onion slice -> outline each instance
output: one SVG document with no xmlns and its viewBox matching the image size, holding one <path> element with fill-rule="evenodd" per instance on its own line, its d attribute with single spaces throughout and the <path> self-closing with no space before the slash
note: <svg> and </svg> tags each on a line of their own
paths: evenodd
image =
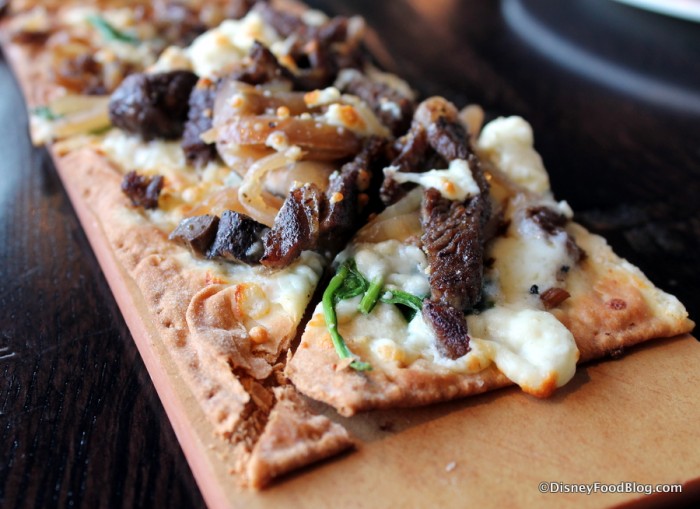
<svg viewBox="0 0 700 509">
<path fill-rule="evenodd" d="M 287 157 L 282 153 L 274 153 L 261 159 L 252 165 L 246 174 L 238 191 L 238 196 L 240 203 L 249 215 L 255 220 L 268 226 L 272 226 L 278 211 L 282 204 L 269 193 L 264 190 L 264 181 L 265 175 L 269 172 L 293 163 L 295 161 Z M 269 203 L 279 202 L 278 208 Z"/>
</svg>

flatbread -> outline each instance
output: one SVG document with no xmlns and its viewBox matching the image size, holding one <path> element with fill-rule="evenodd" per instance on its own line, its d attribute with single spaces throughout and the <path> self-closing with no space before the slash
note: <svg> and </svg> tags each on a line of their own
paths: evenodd
<svg viewBox="0 0 700 509">
<path fill-rule="evenodd" d="M 590 233 L 579 225 L 573 224 L 568 226 L 588 255 L 578 270 L 573 271 L 568 287 L 572 296 L 552 312 L 573 334 L 580 353 L 579 363 L 621 353 L 626 348 L 650 339 L 671 337 L 691 331 L 694 325 L 678 300 L 655 287 L 637 268 L 615 255 L 602 237 Z M 286 374 L 302 393 L 333 406 L 343 415 L 349 416 L 361 411 L 397 407 L 418 406 L 477 394 L 514 384 L 493 365 L 475 374 L 458 374 L 421 359 L 408 366 L 387 363 L 367 372 L 339 369 L 340 361 L 332 343 L 321 308 L 317 307 L 303 334 L 301 343 L 286 368 Z M 353 337 L 346 340 L 353 351 Z"/>
<path fill-rule="evenodd" d="M 318 307 L 308 323 L 296 353 L 286 362 L 312 292 L 296 295 L 296 306 L 286 307 L 275 301 L 261 319 L 256 307 L 269 300 L 258 284 L 274 277 L 263 270 L 253 271 L 254 277 L 235 281 L 217 263 L 193 259 L 188 250 L 170 241 L 165 226 L 134 207 L 119 188 L 124 174 L 131 169 L 106 153 L 103 142 L 109 134 L 83 133 L 53 143 L 51 152 L 62 178 L 100 233 L 90 241 L 109 252 L 119 264 L 121 277 L 145 309 L 134 310 L 153 327 L 167 349 L 164 355 L 178 367 L 172 378 L 184 379 L 219 441 L 227 446 L 227 463 L 232 465 L 233 478 L 241 485 L 260 489 L 277 477 L 356 445 L 343 427 L 314 412 L 298 391 L 336 407 L 344 416 L 368 409 L 420 405 L 485 392 L 514 383 L 492 363 L 471 374 L 459 373 L 420 359 L 406 366 L 394 363 L 376 364 L 372 372 L 356 372 L 340 361 L 330 341 L 325 321 Z M 570 298 L 552 312 L 574 335 L 582 362 L 610 354 L 647 339 L 672 336 L 693 329 L 684 309 L 674 298 L 655 288 L 638 270 L 614 255 L 602 239 L 572 224 L 568 230 L 589 255 L 569 277 Z M 46 54 L 40 46 L 19 44 L 3 33 L 2 46 L 16 73 L 29 107 L 44 106 L 66 92 L 52 80 Z M 554 388 L 554 380 L 538 394 L 547 396 Z M 277 2 L 298 13 L 303 7 Z M 95 2 L 100 5 L 120 5 L 124 2 Z M 313 287 L 320 278 L 319 273 L 312 275 Z"/>
</svg>

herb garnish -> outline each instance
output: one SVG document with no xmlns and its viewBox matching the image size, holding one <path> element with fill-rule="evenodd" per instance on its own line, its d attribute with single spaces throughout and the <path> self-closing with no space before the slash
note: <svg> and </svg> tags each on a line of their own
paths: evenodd
<svg viewBox="0 0 700 509">
<path fill-rule="evenodd" d="M 52 121 L 62 118 L 62 115 L 57 114 L 52 111 L 50 107 L 43 105 L 45 106 L 39 106 L 31 110 L 32 114 L 40 118 L 45 120 Z"/>
<path fill-rule="evenodd" d="M 414 317 L 417 312 L 421 311 L 423 299 L 407 292 L 399 290 L 386 290 L 380 299 L 382 303 L 404 306 L 408 308 L 407 312 L 402 311 L 406 320 L 410 322 Z"/>
<path fill-rule="evenodd" d="M 372 310 L 376 304 L 379 299 L 382 290 L 383 284 L 383 279 L 381 278 L 376 279 L 370 284 L 359 305 L 359 311 L 364 314 L 369 314 Z"/>
<path fill-rule="evenodd" d="M 356 269 L 354 261 L 346 261 L 338 270 L 336 274 L 331 280 L 323 295 L 322 304 L 326 323 L 328 328 L 336 351 L 341 359 L 352 358 L 354 356 L 338 331 L 338 323 L 334 305 L 341 300 L 352 298 L 365 292 L 368 287 L 367 281 Z M 349 366 L 358 371 L 372 370 L 371 364 L 354 359 Z"/>
<path fill-rule="evenodd" d="M 120 31 L 99 15 L 92 15 L 87 17 L 87 21 L 96 28 L 105 39 L 110 40 L 114 40 L 127 43 L 132 45 L 136 45 L 140 44 L 140 40 L 136 36 Z"/>
<path fill-rule="evenodd" d="M 383 280 L 379 278 L 370 283 L 357 269 L 354 260 L 350 259 L 342 264 L 324 292 L 322 300 L 322 304 L 325 320 L 336 351 L 341 359 L 354 357 L 338 330 L 338 325 L 335 305 L 340 301 L 364 295 L 357 309 L 364 314 L 369 314 L 375 306 L 378 301 L 408 308 L 408 314 L 401 310 L 408 322 L 422 309 L 422 299 L 405 291 L 383 288 Z M 355 359 L 349 366 L 358 371 L 365 371 L 373 369 L 370 364 Z"/>
</svg>

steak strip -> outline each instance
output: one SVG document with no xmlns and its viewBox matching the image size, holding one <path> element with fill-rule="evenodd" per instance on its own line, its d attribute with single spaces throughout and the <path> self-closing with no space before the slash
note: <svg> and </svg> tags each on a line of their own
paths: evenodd
<svg viewBox="0 0 700 509">
<path fill-rule="evenodd" d="M 389 127 L 394 136 L 399 136 L 405 133 L 409 129 L 415 106 L 414 100 L 405 96 L 397 90 L 384 83 L 374 81 L 360 71 L 353 69 L 348 69 L 341 73 L 336 86 L 343 91 L 357 96 L 367 103 L 383 124 Z"/>
<path fill-rule="evenodd" d="M 364 60 L 359 41 L 352 37 L 349 18 L 335 17 L 318 26 L 307 25 L 299 16 L 278 10 L 268 4 L 261 3 L 254 7 L 268 25 L 272 26 L 283 38 L 295 37 L 289 53 L 298 68 L 294 80 L 295 88 L 299 90 L 312 90 L 331 86 L 341 68 L 360 67 Z"/>
<path fill-rule="evenodd" d="M 315 184 L 307 184 L 290 192 L 271 229 L 265 238 L 265 253 L 261 260 L 262 265 L 279 269 L 286 266 L 299 256 L 304 249 L 320 249 L 336 252 L 358 228 L 363 222 L 363 211 L 369 198 L 364 192 L 368 189 L 373 168 L 383 163 L 385 143 L 381 138 L 372 137 L 367 139 L 358 155 L 330 177 L 327 191 L 324 195 Z"/>
<path fill-rule="evenodd" d="M 288 265 L 301 254 L 302 250 L 314 248 L 317 244 L 320 232 L 320 219 L 327 206 L 327 200 L 324 194 L 315 184 L 311 183 L 292 190 L 289 194 L 276 218 L 272 228 L 264 237 L 264 254 L 260 261 L 265 266 L 276 268 L 281 268 Z"/>
<path fill-rule="evenodd" d="M 447 357 L 454 359 L 470 351 L 465 312 L 475 306 L 481 298 L 483 274 L 483 259 L 485 239 L 485 229 L 491 214 L 489 187 L 478 160 L 469 145 L 467 133 L 457 119 L 457 111 L 452 104 L 441 98 L 431 98 L 420 104 L 414 117 L 414 139 L 423 128 L 428 144 L 433 151 L 448 163 L 456 159 L 465 159 L 480 190 L 479 194 L 461 201 L 455 201 L 444 198 L 438 190 L 431 188 L 425 190 L 421 206 L 422 244 L 430 266 L 431 299 L 423 304 L 423 317 L 436 334 L 438 350 Z"/>
<path fill-rule="evenodd" d="M 121 189 L 130 199 L 133 205 L 139 207 L 146 209 L 154 209 L 158 207 L 158 200 L 164 184 L 163 176 L 157 175 L 151 177 L 139 174 L 135 171 L 131 171 L 124 176 L 121 185 Z"/>
<path fill-rule="evenodd" d="M 174 139 L 182 136 L 185 123 L 188 117 L 188 99 L 199 78 L 193 73 L 188 71 L 174 71 L 165 73 L 145 74 L 134 74 L 126 78 L 110 97 L 109 106 L 109 116 L 113 125 L 127 132 L 138 134 L 147 141 L 157 138 Z"/>
</svg>

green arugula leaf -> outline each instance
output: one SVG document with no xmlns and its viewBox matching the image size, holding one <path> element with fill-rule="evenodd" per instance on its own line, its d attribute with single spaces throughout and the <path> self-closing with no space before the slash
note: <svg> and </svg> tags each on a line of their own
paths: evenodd
<svg viewBox="0 0 700 509">
<path fill-rule="evenodd" d="M 359 295 L 364 292 L 367 286 L 367 282 L 355 268 L 354 261 L 349 261 L 340 266 L 336 274 L 331 280 L 322 297 L 322 305 L 324 316 L 335 350 L 341 359 L 354 358 L 354 356 L 338 331 L 338 325 L 335 304 L 339 301 Z M 350 367 L 358 371 L 370 371 L 373 367 L 368 363 L 357 360 L 353 360 Z"/>
<path fill-rule="evenodd" d="M 355 262 L 353 259 L 347 261 L 343 264 L 347 269 L 347 274 L 342 284 L 335 293 L 334 302 L 338 302 L 342 300 L 346 300 L 365 293 L 369 287 L 369 283 L 363 275 L 357 270 Z"/>
<path fill-rule="evenodd" d="M 36 107 L 31 110 L 31 114 L 36 116 L 45 120 L 52 121 L 62 118 L 62 115 L 55 114 L 49 107 L 44 105 L 45 106 L 40 106 Z"/>
<path fill-rule="evenodd" d="M 134 35 L 123 32 L 112 26 L 109 22 L 99 15 L 90 15 L 87 19 L 90 24 L 97 29 L 104 38 L 108 40 L 114 40 L 127 43 L 133 45 L 138 45 L 141 41 Z"/>
<path fill-rule="evenodd" d="M 378 300 L 382 290 L 383 286 L 383 280 L 380 278 L 371 283 L 365 293 L 359 305 L 359 309 L 361 313 L 365 314 L 369 314 L 375 306 Z"/>
<path fill-rule="evenodd" d="M 388 290 L 380 297 L 380 301 L 388 304 L 392 304 L 408 308 L 408 309 L 399 308 L 406 319 L 409 323 L 414 317 L 417 312 L 421 311 L 423 301 L 426 297 L 422 298 L 401 290 Z"/>
</svg>

